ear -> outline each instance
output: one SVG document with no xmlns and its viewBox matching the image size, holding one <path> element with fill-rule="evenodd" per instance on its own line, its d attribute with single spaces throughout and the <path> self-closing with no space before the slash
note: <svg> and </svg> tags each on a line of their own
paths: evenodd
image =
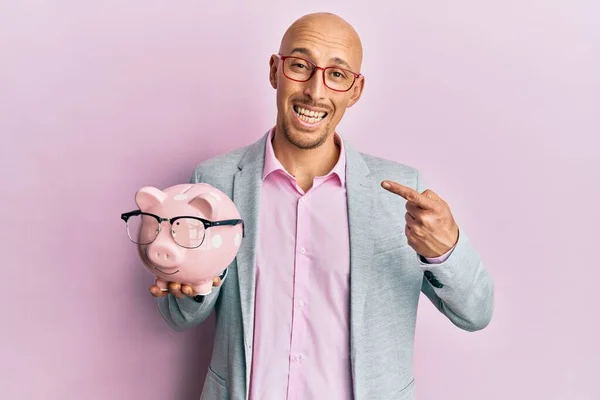
<svg viewBox="0 0 600 400">
<path fill-rule="evenodd" d="M 154 187 L 143 187 L 136 193 L 135 197 L 135 201 L 140 210 L 144 211 L 153 206 L 159 204 L 163 202 L 167 196 L 164 192 Z"/>
<path fill-rule="evenodd" d="M 352 93 L 349 103 L 347 107 L 348 108 L 352 107 L 353 105 L 357 103 L 361 96 L 364 89 L 365 76 L 360 76 L 355 83 L 354 87 L 351 89 Z"/>
<path fill-rule="evenodd" d="M 277 89 L 277 74 L 279 63 L 279 59 L 276 55 L 272 55 L 269 61 L 269 80 L 271 84 L 271 86 L 275 89 Z"/>
<path fill-rule="evenodd" d="M 211 219 L 217 219 L 219 210 L 218 203 L 215 197 L 214 197 L 208 193 L 204 193 L 197 196 L 190 200 L 188 204 L 199 211 L 204 218 Z"/>
</svg>

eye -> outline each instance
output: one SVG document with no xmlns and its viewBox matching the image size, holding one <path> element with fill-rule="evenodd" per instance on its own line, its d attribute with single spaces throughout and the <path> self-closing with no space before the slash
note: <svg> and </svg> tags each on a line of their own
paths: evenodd
<svg viewBox="0 0 600 400">
<path fill-rule="evenodd" d="M 348 79 L 347 75 L 344 70 L 338 69 L 330 69 L 328 73 L 330 78 L 338 81 L 342 80 L 346 80 Z"/>
</svg>

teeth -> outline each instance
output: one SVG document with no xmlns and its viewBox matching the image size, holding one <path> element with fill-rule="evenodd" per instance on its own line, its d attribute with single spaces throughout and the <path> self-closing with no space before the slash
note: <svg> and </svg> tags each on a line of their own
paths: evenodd
<svg viewBox="0 0 600 400">
<path fill-rule="evenodd" d="M 317 112 L 310 110 L 305 109 L 301 107 L 296 107 L 296 110 L 299 115 L 309 117 L 308 119 L 313 119 L 320 120 L 327 113 L 323 112 Z"/>
<path fill-rule="evenodd" d="M 309 123 L 313 124 L 321 121 L 323 119 L 319 117 L 319 118 L 308 117 L 304 115 L 300 114 L 297 114 L 299 119 L 300 119 Z"/>
</svg>

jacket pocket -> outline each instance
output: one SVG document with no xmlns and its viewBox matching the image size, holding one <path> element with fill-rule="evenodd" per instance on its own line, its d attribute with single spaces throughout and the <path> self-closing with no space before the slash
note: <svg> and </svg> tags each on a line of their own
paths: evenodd
<svg viewBox="0 0 600 400">
<path fill-rule="evenodd" d="M 403 231 L 399 233 L 391 234 L 381 237 L 375 238 L 374 249 L 374 256 L 402 249 L 408 246 L 407 239 Z"/>
<path fill-rule="evenodd" d="M 226 385 L 226 381 L 214 372 L 210 366 L 209 366 L 205 380 L 200 400 L 228 400 L 228 393 Z"/>
</svg>

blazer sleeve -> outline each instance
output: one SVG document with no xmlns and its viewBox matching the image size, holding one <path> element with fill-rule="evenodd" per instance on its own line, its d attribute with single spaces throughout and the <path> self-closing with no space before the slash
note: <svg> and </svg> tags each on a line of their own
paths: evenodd
<svg viewBox="0 0 600 400">
<path fill-rule="evenodd" d="M 171 294 L 167 296 L 157 299 L 157 306 L 160 313 L 170 327 L 177 331 L 182 331 L 196 326 L 205 321 L 214 309 L 222 286 L 224 283 L 223 281 L 219 287 L 213 288 L 212 292 L 204 297 L 201 302 L 197 302 L 193 299 L 187 296 L 183 298 L 179 299 Z M 201 182 L 202 176 L 201 170 L 198 166 L 190 179 L 190 183 L 197 183 Z M 223 273 L 227 274 L 227 270 Z"/>
<path fill-rule="evenodd" d="M 440 263 L 430 264 L 417 255 L 420 266 L 424 273 L 422 291 L 440 312 L 444 314 L 453 324 L 466 331 L 475 331 L 483 329 L 491 322 L 494 306 L 494 284 L 479 255 L 473 247 L 465 232 L 459 227 L 459 239 L 449 257 Z M 417 190 L 421 192 L 426 189 L 419 173 L 417 180 Z"/>
</svg>

